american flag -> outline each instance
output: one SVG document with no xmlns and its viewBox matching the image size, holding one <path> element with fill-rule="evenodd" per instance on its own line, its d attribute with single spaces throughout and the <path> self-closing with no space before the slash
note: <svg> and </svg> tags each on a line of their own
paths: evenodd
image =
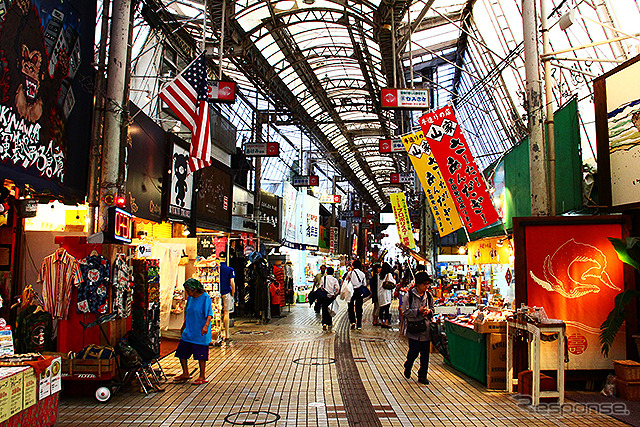
<svg viewBox="0 0 640 427">
<path fill-rule="evenodd" d="M 159 96 L 171 109 L 192 133 L 189 163 L 189 173 L 211 165 L 210 157 L 211 153 L 211 144 L 209 118 L 209 108 L 207 100 L 207 81 L 205 57 L 203 52 L 179 75 L 160 92 Z"/>
</svg>

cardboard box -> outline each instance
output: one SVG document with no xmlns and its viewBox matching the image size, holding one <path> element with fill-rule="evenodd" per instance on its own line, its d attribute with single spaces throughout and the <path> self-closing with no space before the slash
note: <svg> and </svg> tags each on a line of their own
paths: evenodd
<svg viewBox="0 0 640 427">
<path fill-rule="evenodd" d="M 518 376 L 518 394 L 532 396 L 532 380 L 533 370 L 527 370 L 519 373 Z M 552 391 L 556 390 L 556 379 L 553 378 L 541 373 L 540 376 L 540 391 Z M 557 401 L 557 398 L 553 397 L 540 398 L 540 402 L 553 402 Z"/>
<path fill-rule="evenodd" d="M 478 333 L 499 333 L 506 334 L 506 321 L 498 322 L 487 321 L 485 322 L 478 322 L 474 323 L 474 331 Z"/>
<path fill-rule="evenodd" d="M 487 364 L 487 389 L 497 389 L 506 390 L 506 346 L 507 342 L 505 334 L 492 333 L 487 335 L 486 345 L 487 347 L 487 358 L 486 356 Z"/>
</svg>

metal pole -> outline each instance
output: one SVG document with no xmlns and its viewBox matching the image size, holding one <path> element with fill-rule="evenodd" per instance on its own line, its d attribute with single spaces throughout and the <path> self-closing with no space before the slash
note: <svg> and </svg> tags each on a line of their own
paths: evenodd
<svg viewBox="0 0 640 427">
<path fill-rule="evenodd" d="M 205 52 L 206 50 L 206 38 L 207 18 L 207 0 L 203 0 L 203 20 L 202 41 L 202 51 Z"/>
<path fill-rule="evenodd" d="M 225 24 L 226 0 L 223 0 L 222 3 L 221 27 L 220 37 L 219 58 L 219 80 L 222 80 L 223 76 L 223 50 L 224 46 L 225 28 Z"/>
<path fill-rule="evenodd" d="M 549 58 L 543 58 L 545 90 L 546 116 L 546 129 L 548 153 L 548 176 L 549 198 L 549 215 L 556 216 L 556 182 L 555 178 L 556 174 L 555 153 L 554 117 L 553 100 L 553 89 L 551 73 L 551 66 Z M 541 27 L 543 47 L 543 56 L 551 51 L 549 36 L 549 29 L 547 20 L 548 10 L 547 0 L 540 0 L 540 5 Z"/>
<path fill-rule="evenodd" d="M 414 87 L 413 61 L 412 54 L 411 31 L 409 34 L 409 42 L 408 40 L 409 48 L 410 72 L 411 86 L 412 90 Z M 409 28 L 411 27 L 411 23 L 410 12 L 411 2 L 409 2 L 409 6 L 407 10 L 407 16 Z M 402 56 L 402 51 L 401 54 Z"/>
<path fill-rule="evenodd" d="M 90 153 L 89 179 L 88 186 L 89 219 L 88 230 L 91 235 L 96 232 L 96 210 L 99 206 L 99 177 L 100 155 L 100 146 L 103 139 L 104 111 L 105 70 L 106 66 L 107 48 L 107 41 L 109 34 L 109 16 L 110 0 L 103 0 L 102 10 L 101 36 L 98 57 L 98 63 L 96 75 L 96 82 L 94 92 L 95 105 L 93 115 L 92 135 Z"/>
<path fill-rule="evenodd" d="M 113 0 L 110 38 L 109 61 L 107 69 L 107 85 L 105 105 L 104 136 L 102 155 L 100 194 L 97 232 L 106 229 L 107 208 L 112 205 L 119 190 L 118 179 L 119 173 L 122 131 L 126 123 L 123 116 L 126 110 L 124 105 L 125 101 L 124 96 L 127 85 L 128 49 L 129 31 L 131 15 L 131 0 Z"/>
<path fill-rule="evenodd" d="M 396 49 L 395 18 L 395 14 L 393 8 L 391 8 L 391 29 L 392 47 L 393 69 L 393 87 L 396 88 L 398 87 L 397 82 L 397 60 Z"/>
<path fill-rule="evenodd" d="M 540 61 L 538 49 L 536 5 L 536 0 L 523 0 L 522 8 L 525 60 L 526 86 L 526 103 L 528 115 L 530 174 L 530 181 L 532 216 L 548 216 L 548 192 L 546 168 L 546 148 L 544 142 L 544 120 L 542 112 L 542 100 L 540 74 Z"/>
</svg>

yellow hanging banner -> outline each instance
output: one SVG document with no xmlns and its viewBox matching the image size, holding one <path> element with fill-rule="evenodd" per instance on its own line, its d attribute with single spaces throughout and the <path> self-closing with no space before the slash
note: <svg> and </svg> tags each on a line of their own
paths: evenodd
<svg viewBox="0 0 640 427">
<path fill-rule="evenodd" d="M 411 249 L 415 249 L 415 242 L 413 236 L 413 232 L 406 200 L 405 194 L 401 192 L 390 194 L 390 200 L 393 210 L 400 241 L 404 245 Z"/>
<path fill-rule="evenodd" d="M 424 137 L 422 130 L 402 136 L 402 141 L 415 169 L 427 198 L 441 237 L 449 234 L 463 227 L 462 222 L 450 193 L 443 178 L 439 168 Z"/>
</svg>

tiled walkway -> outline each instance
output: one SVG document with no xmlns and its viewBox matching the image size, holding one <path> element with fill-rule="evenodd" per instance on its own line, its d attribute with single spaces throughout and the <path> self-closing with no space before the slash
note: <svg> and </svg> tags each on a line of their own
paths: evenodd
<svg viewBox="0 0 640 427">
<path fill-rule="evenodd" d="M 361 331 L 348 330 L 344 303 L 334 321 L 334 334 L 321 331 L 319 318 L 307 305 L 301 304 L 284 311 L 286 316 L 264 325 L 239 320 L 233 329 L 233 342 L 223 347 L 212 347 L 207 368 L 208 384 L 199 386 L 166 382 L 164 392 L 145 395 L 133 387 L 119 391 L 108 404 L 99 404 L 91 397 L 61 399 L 58 426 L 217 426 L 248 425 L 283 426 L 579 426 L 587 425 L 606 426 L 626 425 L 614 419 L 585 409 L 561 415 L 538 413 L 520 405 L 503 392 L 487 391 L 483 385 L 458 373 L 444 364 L 441 355 L 432 354 L 429 375 L 430 385 L 424 386 L 416 383 L 417 365 L 410 380 L 404 378 L 401 367 L 407 351 L 407 341 L 395 330 L 384 330 L 370 325 L 370 305 L 365 306 L 366 323 Z M 181 372 L 177 359 L 170 355 L 162 361 L 165 372 L 170 375 Z M 195 371 L 197 364 L 191 360 L 190 367 Z"/>
</svg>

